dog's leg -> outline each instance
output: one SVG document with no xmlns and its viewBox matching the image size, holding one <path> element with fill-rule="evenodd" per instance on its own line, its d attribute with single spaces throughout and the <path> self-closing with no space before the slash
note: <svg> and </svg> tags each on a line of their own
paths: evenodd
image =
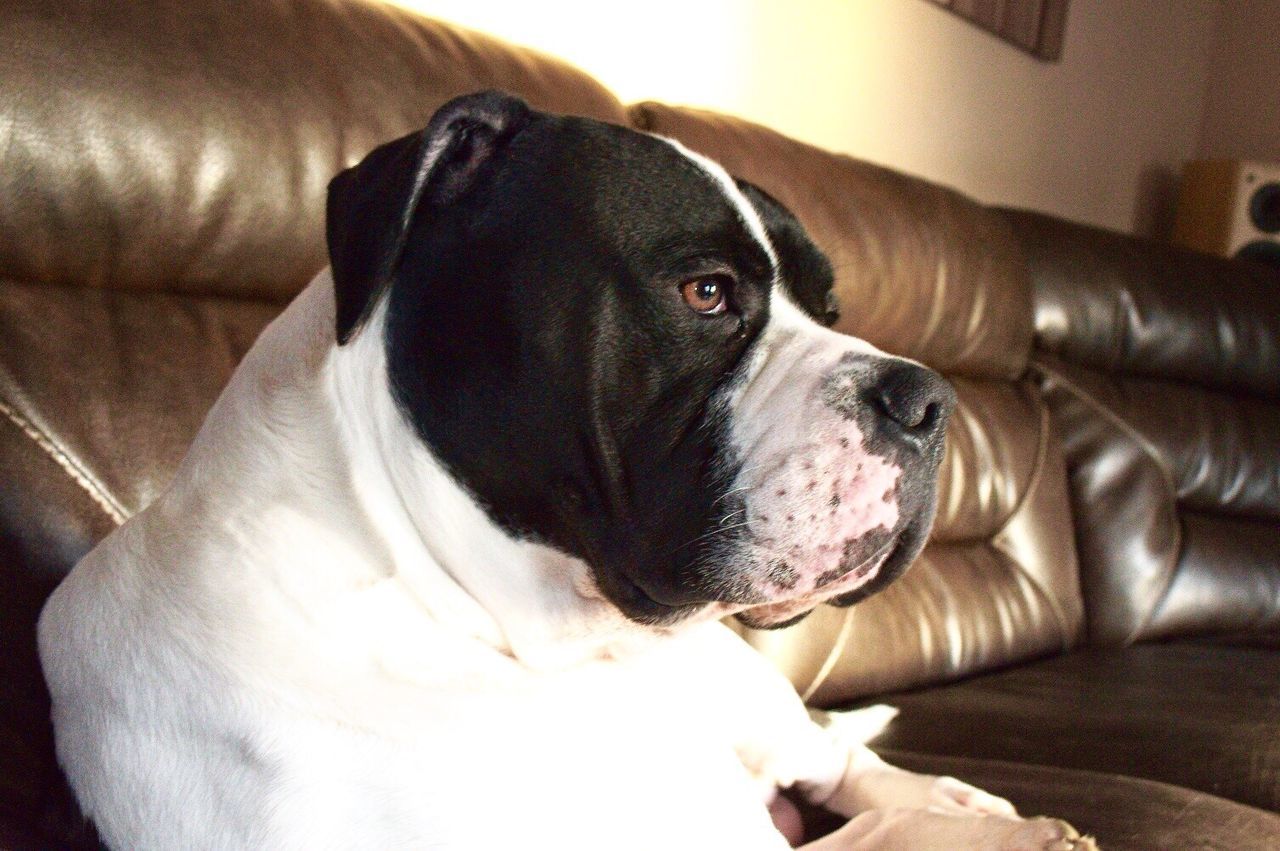
<svg viewBox="0 0 1280 851">
<path fill-rule="evenodd" d="M 1045 818 L 1022 819 L 996 815 L 985 816 L 914 809 L 879 809 L 863 813 L 832 834 L 800 847 L 804 851 L 898 851 L 903 848 L 912 851 L 966 851 L 972 849 L 986 851 L 1098 851 L 1092 840 L 1082 837 L 1066 822 Z"/>
<path fill-rule="evenodd" d="M 818 803 L 849 818 L 870 810 L 893 808 L 928 809 L 943 812 L 1015 817 L 1017 813 L 1011 802 L 953 778 L 918 774 L 888 764 L 863 744 L 882 731 L 897 714 L 896 710 L 886 706 L 872 706 L 851 712 L 829 712 L 810 710 L 810 718 L 826 731 L 837 749 L 848 753 L 848 765 L 837 786 Z"/>
<path fill-rule="evenodd" d="M 814 802 L 852 819 L 844 828 L 812 845 L 813 851 L 824 849 L 988 849 L 1007 851 L 1096 851 L 1096 845 L 1062 820 L 1043 818 L 1022 819 L 1009 801 L 951 777 L 918 774 L 888 764 L 858 740 L 840 736 L 838 722 L 825 724 L 837 747 L 848 749 L 849 761 L 843 777 L 828 796 Z"/>
<path fill-rule="evenodd" d="M 678 693 L 686 696 L 701 692 L 706 713 L 720 722 L 718 729 L 735 742 L 738 756 L 751 774 L 779 788 L 793 788 L 813 803 L 852 820 L 844 827 L 810 847 L 815 851 L 842 849 L 982 851 L 1094 851 L 1095 845 L 1064 822 L 1055 819 L 1019 817 L 1010 802 L 953 778 L 917 774 L 889 765 L 865 745 L 897 714 L 887 707 L 872 707 L 852 713 L 809 713 L 792 687 L 770 663 L 721 625 L 710 625 L 689 633 L 672 665 L 685 675 L 676 680 Z"/>
<path fill-rule="evenodd" d="M 1013 818 L 1018 815 L 1011 802 L 952 777 L 920 774 L 889 765 L 864 746 L 856 745 L 850 759 L 850 769 L 829 799 L 817 803 L 839 814 L 851 817 L 870 810 L 893 808 L 923 809 L 954 814 L 996 815 Z"/>
</svg>

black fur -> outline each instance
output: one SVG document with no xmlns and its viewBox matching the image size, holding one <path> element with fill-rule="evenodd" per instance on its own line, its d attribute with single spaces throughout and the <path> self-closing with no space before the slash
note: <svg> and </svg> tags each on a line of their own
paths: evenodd
<svg viewBox="0 0 1280 851">
<path fill-rule="evenodd" d="M 453 100 L 439 110 L 424 130 L 374 149 L 356 166 L 337 175 L 329 184 L 326 214 L 326 235 L 336 294 L 336 335 L 340 344 L 346 343 L 367 317 L 369 311 L 390 280 L 400 260 L 410 224 L 420 207 L 440 207 L 455 201 L 474 180 L 479 167 L 527 121 L 530 111 L 523 102 L 495 91 Z"/>
<path fill-rule="evenodd" d="M 337 339 L 344 344 L 359 330 L 379 296 L 387 291 L 386 344 L 392 393 L 423 441 L 504 529 L 581 557 L 591 566 L 604 593 L 632 619 L 662 623 L 727 592 L 707 577 L 709 556 L 725 545 L 717 530 L 735 506 L 727 493 L 739 466 L 728 450 L 728 425 L 713 403 L 768 320 L 773 274 L 767 255 L 714 179 L 666 142 L 612 125 L 536 112 L 509 96 L 489 93 L 457 99 L 441 109 L 426 130 L 385 145 L 330 184 L 328 235 L 338 306 Z M 792 297 L 820 321 L 834 322 L 831 267 L 790 213 L 760 190 L 744 182 L 741 189 L 761 214 Z M 709 316 L 693 312 L 681 297 L 680 284 L 710 274 L 732 280 L 728 312 Z"/>
<path fill-rule="evenodd" d="M 386 341 L 393 393 L 424 441 L 502 526 L 517 534 L 544 541 L 590 562 L 605 593 L 630 617 L 663 621 L 706 599 L 697 575 L 699 546 L 721 519 L 734 463 L 724 457 L 726 425 L 708 404 L 767 320 L 772 272 L 766 255 L 713 180 L 669 145 L 651 137 L 597 122 L 534 112 L 491 94 L 455 100 L 426 131 L 383 147 L 331 185 L 329 237 L 339 301 L 338 340 L 348 340 L 382 288 L 390 285 Z M 682 301 L 679 284 L 709 273 L 732 275 L 731 309 L 720 316 L 698 315 Z M 478 125 L 486 143 L 458 169 L 446 137 L 454 128 Z M 436 169 L 449 170 L 447 202 L 438 202 Z M 445 154 L 426 164 L 425 152 L 438 145 L 446 133 Z M 417 196 L 403 188 L 413 179 L 424 185 Z M 472 104 L 479 104 L 482 120 L 468 122 Z M 830 287 L 829 271 L 812 288 Z"/>
</svg>

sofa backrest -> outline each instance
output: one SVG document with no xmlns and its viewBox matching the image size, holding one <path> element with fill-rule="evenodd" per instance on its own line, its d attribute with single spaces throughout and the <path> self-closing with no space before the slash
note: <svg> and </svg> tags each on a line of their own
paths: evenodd
<svg viewBox="0 0 1280 851">
<path fill-rule="evenodd" d="M 111 0 L 15 0 L 0 10 L 0 103 L 5 139 L 0 184 L 0 279 L 82 286 L 288 300 L 327 262 L 322 236 L 324 191 L 334 173 L 358 161 L 370 148 L 423 126 L 438 106 L 455 95 L 493 87 L 516 92 L 539 108 L 625 122 L 623 107 L 601 84 L 563 62 L 392 7 L 362 2 L 223 3 L 158 0 L 136 3 Z"/>
<path fill-rule="evenodd" d="M 1083 615 L 1062 456 L 1044 404 L 1025 375 L 1032 339 L 1030 284 L 1017 241 L 1001 216 L 948 189 L 800 143 L 747 121 L 702 111 L 642 103 L 630 110 L 635 126 L 675 138 L 724 164 L 730 172 L 758 184 L 793 210 L 833 261 L 842 313 L 836 329 L 860 336 L 889 351 L 917 359 L 945 373 L 959 390 L 960 404 L 948 430 L 948 447 L 941 474 L 939 515 L 928 549 L 907 575 L 878 596 L 845 611 L 824 607 L 794 628 L 773 633 L 746 632 L 747 639 L 776 661 L 813 703 L 832 704 L 879 692 L 952 678 L 1072 647 L 1082 634 Z"/>
<path fill-rule="evenodd" d="M 1034 365 L 1066 450 L 1090 641 L 1105 646 L 1188 634 L 1280 631 L 1280 275 L 1275 270 L 1172 249 L 1030 213 L 1010 212 L 1007 217 L 1024 248 L 1034 285 L 1035 344 Z"/>
<path fill-rule="evenodd" d="M 0 319 L 0 412 L 13 437 L 0 451 L 22 497 L 6 500 L 5 538 L 33 560 L 44 553 L 61 569 L 163 487 L 232 368 L 268 319 L 326 264 L 322 213 L 328 179 L 381 143 L 421 127 L 440 104 L 459 94 L 489 87 L 507 88 L 548 109 L 625 122 L 623 106 L 592 78 L 556 60 L 391 7 L 362 2 L 194 3 L 178 0 L 120 3 L 109 0 L 36 1 L 0 6 L 0 280 L 8 284 Z"/>
</svg>

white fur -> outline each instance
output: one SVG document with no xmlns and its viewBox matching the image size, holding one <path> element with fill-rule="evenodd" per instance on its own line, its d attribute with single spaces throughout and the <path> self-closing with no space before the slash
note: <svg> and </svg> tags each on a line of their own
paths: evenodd
<svg viewBox="0 0 1280 851">
<path fill-rule="evenodd" d="M 692 150 L 680 142 L 670 137 L 656 135 L 654 136 L 670 145 L 700 168 L 714 181 L 737 212 L 742 223 L 761 246 L 770 260 L 775 276 L 780 268 L 776 251 L 769 238 L 759 213 L 740 190 L 732 178 L 720 164 L 703 155 Z"/>
<path fill-rule="evenodd" d="M 819 587 L 818 580 L 840 562 L 844 544 L 881 529 L 892 531 L 900 518 L 895 488 L 902 471 L 897 464 L 870 451 L 858 424 L 841 416 L 823 399 L 824 384 L 839 370 L 842 357 L 852 354 L 889 358 L 865 342 L 821 327 L 804 314 L 779 291 L 774 292 L 769 320 L 743 369 L 745 380 L 736 383 L 726 403 L 732 414 L 732 438 L 736 455 L 743 462 L 732 487 L 745 500 L 745 521 L 752 531 L 753 559 L 761 564 L 786 563 L 790 597 L 755 613 L 770 622 L 782 622 L 839 593 L 844 593 L 872 579 L 880 564 Z M 770 578 L 766 572 L 756 583 L 768 590 Z M 882 560 L 890 551 L 886 548 L 875 555 Z"/>
<path fill-rule="evenodd" d="M 58 756 L 80 801 L 108 844 L 119 849 L 509 848 L 530 845 L 577 849 L 786 849 L 763 804 L 788 785 L 851 816 L 884 787 L 913 807 L 959 806 L 956 787 L 888 768 L 855 737 L 813 724 L 788 682 L 715 619 L 729 610 L 712 605 L 677 629 L 654 630 L 634 625 L 603 599 L 582 562 L 504 534 L 412 435 L 387 386 L 380 306 L 349 346 L 334 346 L 332 279 L 323 272 L 261 336 L 219 398 L 169 489 L 86 556 L 51 597 L 38 625 L 41 657 L 52 696 Z"/>
<path fill-rule="evenodd" d="M 593 593 L 582 563 L 503 535 L 405 430 L 381 369 L 380 313 L 348 348 L 325 343 L 332 320 L 331 280 L 324 274 L 263 334 L 214 408 L 170 489 L 87 556 L 51 598 L 40 624 L 41 653 L 54 701 L 59 756 L 86 811 L 116 848 L 512 847 L 537 835 L 564 847 L 672 847 L 673 828 L 693 847 L 731 836 L 735 847 L 782 848 L 761 804 L 765 789 L 803 777 L 831 791 L 845 765 L 779 676 L 717 622 L 664 635 L 635 627 Z M 663 815 L 638 819 L 633 808 L 641 800 Z M 604 842 L 624 822 L 625 837 Z"/>
</svg>

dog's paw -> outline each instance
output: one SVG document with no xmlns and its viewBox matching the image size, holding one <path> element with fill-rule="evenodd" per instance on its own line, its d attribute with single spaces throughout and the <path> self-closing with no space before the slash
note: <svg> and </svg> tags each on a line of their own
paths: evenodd
<svg viewBox="0 0 1280 851">
<path fill-rule="evenodd" d="M 882 763 L 876 766 L 847 777 L 825 806 L 848 817 L 870 810 L 900 809 L 923 810 L 941 813 L 1016 817 L 1016 809 L 1009 801 L 952 777 L 919 774 Z"/>
<path fill-rule="evenodd" d="M 801 847 L 807 851 L 897 851 L 904 848 L 913 851 L 955 851 L 959 849 L 982 849 L 986 851 L 1099 851 L 1092 839 L 1082 836 L 1065 821 L 1047 818 L 1024 819 L 999 815 L 987 815 L 921 810 L 870 810 L 852 820 L 841 829 L 813 843 Z"/>
</svg>

